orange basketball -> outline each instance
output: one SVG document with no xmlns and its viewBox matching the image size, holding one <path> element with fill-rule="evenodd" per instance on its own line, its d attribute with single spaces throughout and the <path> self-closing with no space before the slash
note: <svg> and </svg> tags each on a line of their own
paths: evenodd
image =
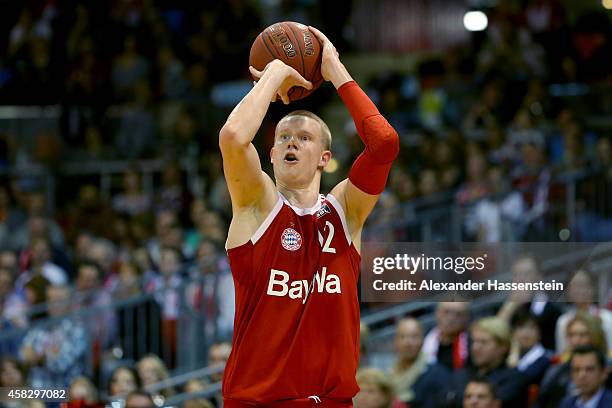
<svg viewBox="0 0 612 408">
<path fill-rule="evenodd" d="M 279 59 L 292 67 L 313 85 L 312 91 L 301 87 L 294 87 L 288 91 L 289 98 L 293 101 L 304 98 L 318 88 L 323 81 L 321 74 L 321 44 L 317 38 L 306 25 L 294 22 L 279 22 L 268 27 L 258 35 L 250 49 L 249 64 L 259 71 L 263 70 L 267 64 L 275 59 Z"/>
</svg>

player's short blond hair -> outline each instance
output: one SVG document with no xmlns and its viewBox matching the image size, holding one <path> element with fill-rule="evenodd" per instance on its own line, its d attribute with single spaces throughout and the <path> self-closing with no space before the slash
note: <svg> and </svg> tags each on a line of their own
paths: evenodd
<svg viewBox="0 0 612 408">
<path fill-rule="evenodd" d="M 306 117 L 314 120 L 318 122 L 321 128 L 321 132 L 324 150 L 331 150 L 331 145 L 332 139 L 330 130 L 326 123 L 317 115 L 309 111 L 305 110 L 295 110 L 284 116 L 281 121 L 289 119 L 293 117 Z"/>
</svg>

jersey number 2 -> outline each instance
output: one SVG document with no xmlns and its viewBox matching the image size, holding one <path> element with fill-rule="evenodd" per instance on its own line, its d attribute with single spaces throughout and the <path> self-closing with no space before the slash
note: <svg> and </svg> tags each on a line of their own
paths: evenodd
<svg viewBox="0 0 612 408">
<path fill-rule="evenodd" d="M 336 249 L 330 246 L 333 239 L 334 233 L 335 232 L 333 224 L 329 221 L 326 221 L 325 228 L 324 226 L 324 231 L 328 229 L 329 232 L 325 241 L 323 245 L 322 252 L 327 253 L 336 253 Z M 321 233 L 319 232 L 320 241 L 322 242 L 323 241 L 323 237 Z"/>
</svg>

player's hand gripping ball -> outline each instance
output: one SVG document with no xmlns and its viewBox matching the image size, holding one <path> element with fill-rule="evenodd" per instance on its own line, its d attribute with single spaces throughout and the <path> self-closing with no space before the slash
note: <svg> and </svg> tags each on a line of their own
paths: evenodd
<svg viewBox="0 0 612 408">
<path fill-rule="evenodd" d="M 259 71 L 263 71 L 267 64 L 275 59 L 279 59 L 296 70 L 304 78 L 312 83 L 312 89 L 308 90 L 299 86 L 295 86 L 289 90 L 287 95 L 292 102 L 307 96 L 320 86 L 323 81 L 321 73 L 321 45 L 318 39 L 306 25 L 294 22 L 280 22 L 267 27 L 255 40 L 250 50 L 249 65 Z"/>
</svg>

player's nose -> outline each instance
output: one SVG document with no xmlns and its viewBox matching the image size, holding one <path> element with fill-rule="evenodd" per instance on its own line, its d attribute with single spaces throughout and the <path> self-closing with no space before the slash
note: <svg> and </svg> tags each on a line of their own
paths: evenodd
<svg viewBox="0 0 612 408">
<path fill-rule="evenodd" d="M 299 145 L 298 140 L 296 136 L 292 135 L 289 139 L 287 143 L 288 143 L 287 145 L 289 148 L 293 148 L 297 149 Z"/>
</svg>

